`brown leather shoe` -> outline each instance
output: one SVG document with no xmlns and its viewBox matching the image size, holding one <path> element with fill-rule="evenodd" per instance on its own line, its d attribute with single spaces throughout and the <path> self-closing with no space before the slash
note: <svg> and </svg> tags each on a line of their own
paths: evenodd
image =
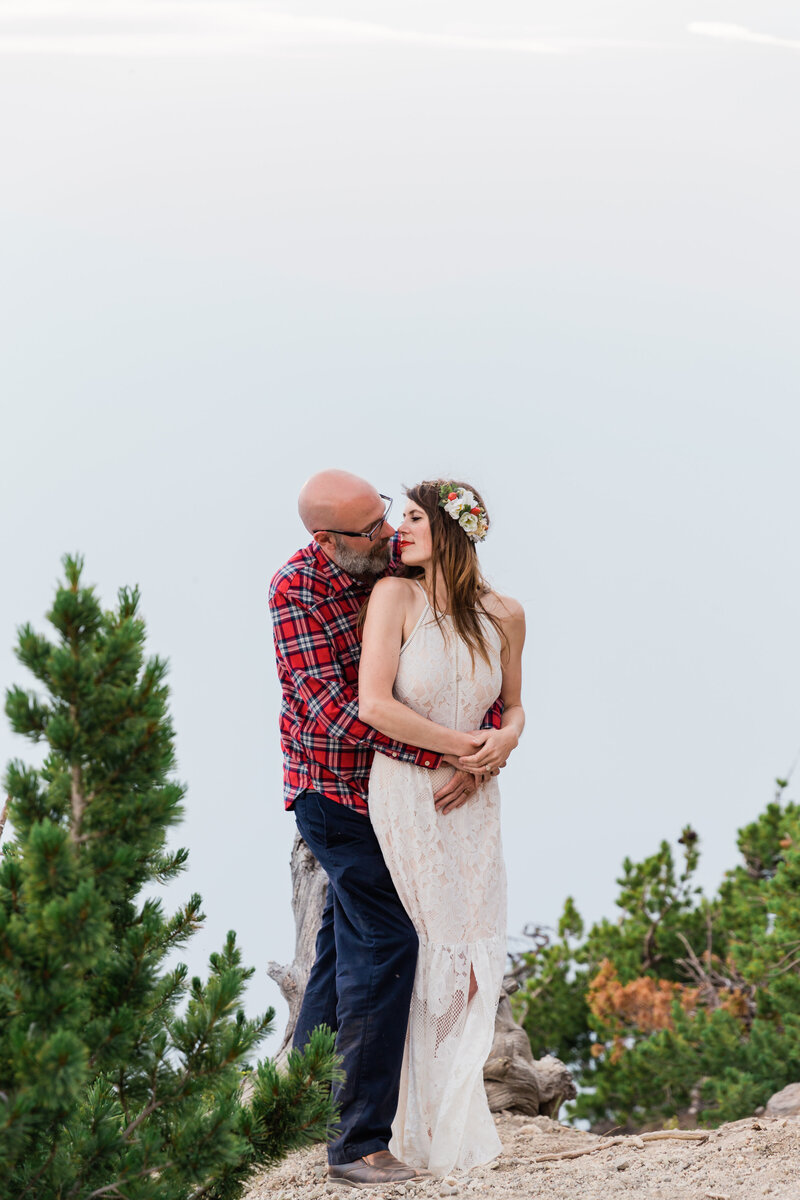
<svg viewBox="0 0 800 1200">
<path fill-rule="evenodd" d="M 351 1163 L 328 1165 L 328 1183 L 354 1188 L 367 1189 L 382 1185 L 390 1185 L 415 1178 L 417 1174 L 414 1168 L 403 1163 L 387 1150 L 382 1150 L 367 1155 Z"/>
</svg>

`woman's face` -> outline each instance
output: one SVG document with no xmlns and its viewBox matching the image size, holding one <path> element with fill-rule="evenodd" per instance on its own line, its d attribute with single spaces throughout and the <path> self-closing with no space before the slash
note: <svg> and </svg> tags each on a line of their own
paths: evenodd
<svg viewBox="0 0 800 1200">
<path fill-rule="evenodd" d="M 432 560 L 432 535 L 430 521 L 425 511 L 410 499 L 406 505 L 402 522 L 398 527 L 400 542 L 400 555 L 402 563 L 408 566 L 424 566 Z"/>
</svg>

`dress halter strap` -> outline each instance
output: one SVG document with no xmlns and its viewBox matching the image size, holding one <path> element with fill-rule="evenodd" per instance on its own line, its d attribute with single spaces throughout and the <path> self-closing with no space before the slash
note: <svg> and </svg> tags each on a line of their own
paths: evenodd
<svg viewBox="0 0 800 1200">
<path fill-rule="evenodd" d="M 420 588 L 425 598 L 425 604 L 415 625 L 406 639 L 401 646 L 400 653 L 407 647 L 421 626 L 430 609 L 430 605 L 424 588 L 418 579 L 414 581 Z"/>
</svg>

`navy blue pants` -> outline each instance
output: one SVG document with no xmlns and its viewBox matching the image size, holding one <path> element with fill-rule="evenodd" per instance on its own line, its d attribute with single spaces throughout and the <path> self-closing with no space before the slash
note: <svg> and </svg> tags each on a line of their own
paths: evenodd
<svg viewBox="0 0 800 1200">
<path fill-rule="evenodd" d="M 330 1164 L 347 1163 L 388 1146 L 397 1105 L 400 1074 L 417 958 L 418 937 L 397 895 L 368 817 L 313 791 L 305 791 L 296 801 L 294 808 L 298 830 L 329 878 L 328 898 L 316 944 L 316 954 L 294 1036 L 294 1047 L 302 1047 L 315 1026 L 326 1024 L 337 1032 L 336 1042 L 346 1079 L 333 1093 L 341 1114 L 334 1139 L 327 1147 Z"/>
</svg>

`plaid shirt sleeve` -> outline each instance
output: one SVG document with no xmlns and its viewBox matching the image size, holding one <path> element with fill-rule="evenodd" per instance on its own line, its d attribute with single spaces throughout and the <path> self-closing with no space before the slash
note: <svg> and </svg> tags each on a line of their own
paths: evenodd
<svg viewBox="0 0 800 1200">
<path fill-rule="evenodd" d="M 359 720 L 357 691 L 345 678 L 337 652 L 323 624 L 297 600 L 277 590 L 270 600 L 279 673 L 289 677 L 307 713 L 307 719 L 296 727 L 295 732 L 309 758 L 335 773 L 335 758 L 330 742 L 343 742 L 351 746 L 369 746 L 416 765 L 434 769 L 443 762 L 440 754 L 394 741 Z"/>
<path fill-rule="evenodd" d="M 504 708 L 502 699 L 498 697 L 491 709 L 488 710 L 481 723 L 480 729 L 499 729 L 501 725 Z"/>
</svg>

